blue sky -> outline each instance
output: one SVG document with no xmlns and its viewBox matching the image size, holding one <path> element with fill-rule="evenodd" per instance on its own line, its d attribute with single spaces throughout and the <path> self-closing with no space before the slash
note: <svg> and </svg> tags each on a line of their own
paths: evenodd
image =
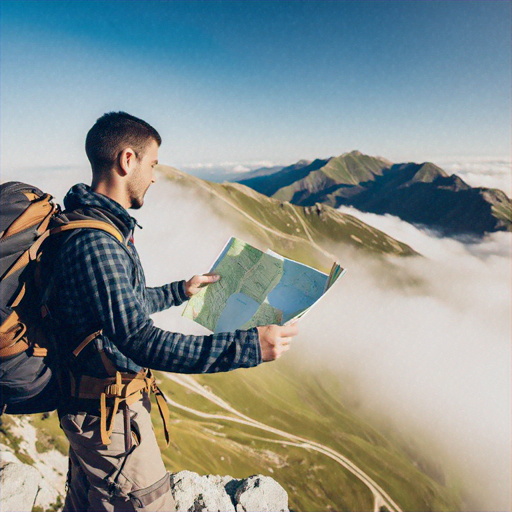
<svg viewBox="0 0 512 512">
<path fill-rule="evenodd" d="M 240 1 L 17 1 L 1 0 L 0 114 L 1 118 L 1 168 L 87 166 L 83 143 L 87 130 L 104 111 L 125 110 L 153 124 L 163 136 L 160 162 L 178 166 L 209 163 L 266 161 L 287 164 L 303 158 L 328 157 L 356 149 L 396 161 L 426 161 L 454 156 L 511 158 L 511 3 L 507 1 Z"/>
</svg>

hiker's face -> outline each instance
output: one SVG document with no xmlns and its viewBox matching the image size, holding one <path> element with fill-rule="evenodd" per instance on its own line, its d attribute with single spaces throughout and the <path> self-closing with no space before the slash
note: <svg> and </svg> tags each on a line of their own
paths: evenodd
<svg viewBox="0 0 512 512">
<path fill-rule="evenodd" d="M 148 145 L 144 154 L 137 162 L 137 166 L 131 173 L 128 183 L 128 187 L 129 199 L 131 204 L 131 208 L 138 209 L 144 204 L 144 197 L 150 185 L 155 182 L 156 178 L 154 167 L 158 164 L 158 144 L 152 139 L 149 145 Z"/>
</svg>

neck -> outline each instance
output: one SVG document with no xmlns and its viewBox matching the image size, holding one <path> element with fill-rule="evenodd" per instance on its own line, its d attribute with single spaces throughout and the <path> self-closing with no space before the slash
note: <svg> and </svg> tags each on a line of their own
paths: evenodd
<svg viewBox="0 0 512 512">
<path fill-rule="evenodd" d="M 91 189 L 95 192 L 103 195 L 112 199 L 118 203 L 126 209 L 131 208 L 125 190 L 114 180 L 97 178 L 93 178 Z"/>
</svg>

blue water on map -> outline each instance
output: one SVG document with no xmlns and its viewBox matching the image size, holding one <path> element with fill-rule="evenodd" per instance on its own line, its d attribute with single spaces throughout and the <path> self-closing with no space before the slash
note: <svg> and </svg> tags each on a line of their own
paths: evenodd
<svg viewBox="0 0 512 512">
<path fill-rule="evenodd" d="M 312 305 L 323 293 L 328 279 L 327 275 L 309 267 L 284 259 L 283 275 L 280 281 L 267 297 L 268 302 L 274 307 L 284 312 L 282 323 L 286 322 L 295 316 L 300 312 Z"/>
<path fill-rule="evenodd" d="M 252 318 L 252 317 L 256 312 L 260 305 L 260 304 L 253 299 L 242 293 L 235 293 L 228 298 L 226 305 L 218 321 L 215 329 L 215 333 L 224 332 L 232 332 L 239 328 Z"/>
</svg>

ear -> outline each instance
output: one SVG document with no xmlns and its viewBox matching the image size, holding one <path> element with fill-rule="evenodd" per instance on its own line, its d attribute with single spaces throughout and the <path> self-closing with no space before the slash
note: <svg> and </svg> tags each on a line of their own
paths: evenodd
<svg viewBox="0 0 512 512">
<path fill-rule="evenodd" d="M 119 155 L 119 164 L 120 172 L 123 176 L 127 175 L 136 167 L 137 161 L 137 157 L 136 153 L 132 148 L 128 147 L 122 151 Z"/>
</svg>

